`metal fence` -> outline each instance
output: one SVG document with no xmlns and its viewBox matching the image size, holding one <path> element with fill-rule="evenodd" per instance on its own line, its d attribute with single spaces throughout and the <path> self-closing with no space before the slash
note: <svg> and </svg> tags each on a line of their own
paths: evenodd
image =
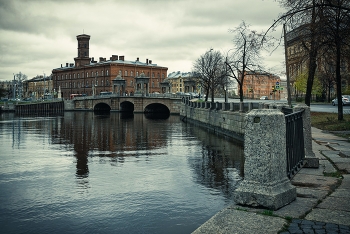
<svg viewBox="0 0 350 234">
<path fill-rule="evenodd" d="M 298 111 L 300 112 L 296 112 L 289 114 L 285 115 L 286 125 L 286 144 L 287 166 L 287 175 L 290 179 L 300 170 L 303 165 L 303 163 L 305 156 L 304 140 L 303 127 L 303 121 L 302 119 L 303 111 Z"/>
</svg>

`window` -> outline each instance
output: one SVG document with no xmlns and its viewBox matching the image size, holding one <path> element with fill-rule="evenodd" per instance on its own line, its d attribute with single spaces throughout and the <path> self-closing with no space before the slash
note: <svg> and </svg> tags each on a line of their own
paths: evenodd
<svg viewBox="0 0 350 234">
<path fill-rule="evenodd" d="M 104 76 L 104 71 L 102 69 L 101 74 L 101 76 Z"/>
<path fill-rule="evenodd" d="M 125 69 L 124 76 L 128 76 L 128 73 Z"/>
<path fill-rule="evenodd" d="M 80 74 L 78 72 L 77 77 L 78 78 L 80 78 Z"/>
<path fill-rule="evenodd" d="M 130 74 L 130 76 L 133 76 L 133 71 L 131 71 Z"/>
<path fill-rule="evenodd" d="M 70 73 L 69 75 L 69 79 L 73 78 L 72 77 Z"/>
<path fill-rule="evenodd" d="M 86 81 L 86 85 L 88 88 L 89 84 L 89 81 Z"/>
<path fill-rule="evenodd" d="M 106 85 L 109 86 L 109 80 L 107 78 L 106 83 Z"/>
<path fill-rule="evenodd" d="M 130 86 L 133 86 L 133 81 L 130 81 Z"/>
<path fill-rule="evenodd" d="M 98 86 L 98 81 L 96 80 L 95 86 Z"/>
<path fill-rule="evenodd" d="M 73 84 L 73 88 L 77 87 L 74 85 L 76 85 L 74 81 Z"/>
<path fill-rule="evenodd" d="M 88 71 L 86 74 L 87 79 L 89 76 L 88 75 Z"/>
<path fill-rule="evenodd" d="M 96 72 L 96 76 L 98 77 L 98 72 Z"/>
<path fill-rule="evenodd" d="M 163 72 L 162 74 L 162 78 L 165 78 L 165 74 Z"/>
<path fill-rule="evenodd" d="M 152 86 L 154 89 L 155 85 L 154 82 L 152 82 Z"/>
<path fill-rule="evenodd" d="M 65 74 L 65 79 L 67 79 L 67 74 Z"/>
<path fill-rule="evenodd" d="M 84 74 L 83 72 L 81 77 L 84 78 Z"/>
<path fill-rule="evenodd" d="M 63 80 L 63 75 L 61 75 L 61 80 Z"/>
<path fill-rule="evenodd" d="M 103 86 L 103 79 L 101 82 L 101 86 Z"/>
<path fill-rule="evenodd" d="M 91 73 L 91 77 L 94 77 L 94 73 L 92 71 Z"/>
<path fill-rule="evenodd" d="M 137 78 L 139 76 L 139 72 L 137 70 L 136 75 Z"/>
<path fill-rule="evenodd" d="M 156 77 L 155 76 L 154 71 L 152 74 L 152 78 Z"/>
<path fill-rule="evenodd" d="M 74 80 L 76 78 L 76 74 L 74 72 L 73 76 Z"/>
<path fill-rule="evenodd" d="M 110 71 L 106 70 L 106 76 L 108 76 L 109 72 Z"/>
</svg>

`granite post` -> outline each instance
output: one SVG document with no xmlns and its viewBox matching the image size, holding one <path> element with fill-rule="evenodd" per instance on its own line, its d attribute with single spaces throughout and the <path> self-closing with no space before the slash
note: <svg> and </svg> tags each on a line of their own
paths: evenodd
<svg viewBox="0 0 350 234">
<path fill-rule="evenodd" d="M 255 206 L 261 206 L 272 210 L 276 210 L 288 204 L 296 199 L 296 188 L 291 183 L 287 176 L 286 167 L 286 130 L 284 114 L 277 109 L 255 109 L 247 114 L 246 119 L 244 142 L 244 152 L 245 156 L 244 173 L 244 179 L 237 188 L 234 193 L 234 199 L 236 203 L 244 205 Z"/>
<path fill-rule="evenodd" d="M 304 146 L 305 148 L 305 162 L 304 167 L 311 168 L 318 168 L 319 166 L 319 160 L 315 155 L 312 149 L 312 139 L 311 124 L 311 120 L 310 107 L 305 104 L 298 104 L 293 108 L 293 112 L 303 111 L 302 115 L 303 123 Z"/>
</svg>

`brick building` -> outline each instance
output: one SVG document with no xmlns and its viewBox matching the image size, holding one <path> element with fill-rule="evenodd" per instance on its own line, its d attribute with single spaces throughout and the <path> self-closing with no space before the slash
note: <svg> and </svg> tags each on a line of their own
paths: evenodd
<svg viewBox="0 0 350 234">
<path fill-rule="evenodd" d="M 245 98 L 256 99 L 258 99 L 263 96 L 267 96 L 270 99 L 274 99 L 279 100 L 284 96 L 282 92 L 286 90 L 280 86 L 281 82 L 280 77 L 263 71 L 249 71 L 247 72 L 246 72 L 243 84 L 243 93 Z M 274 92 L 272 91 L 276 84 L 278 84 L 278 89 Z"/>
<path fill-rule="evenodd" d="M 123 95 L 133 95 L 136 90 L 137 78 L 142 77 L 141 79 L 147 78 L 147 92 L 151 93 L 156 92 L 161 92 L 161 88 L 160 84 L 167 76 L 167 67 L 158 66 L 157 64 L 153 64 L 151 60 L 146 59 L 146 62 L 141 62 L 138 57 L 135 61 L 127 61 L 124 56 L 112 55 L 109 60 L 100 56 L 99 61 L 95 61 L 93 56 L 91 59 L 89 56 L 89 44 L 90 36 L 85 34 L 77 35 L 78 47 L 78 53 L 74 63 L 67 63 L 63 66 L 52 70 L 53 86 L 56 91 L 61 90 L 62 96 L 63 98 L 68 99 L 71 94 L 84 94 L 88 96 L 98 94 L 102 92 L 115 92 L 115 87 L 113 87 L 113 80 L 123 80 L 125 85 L 123 88 Z"/>
</svg>

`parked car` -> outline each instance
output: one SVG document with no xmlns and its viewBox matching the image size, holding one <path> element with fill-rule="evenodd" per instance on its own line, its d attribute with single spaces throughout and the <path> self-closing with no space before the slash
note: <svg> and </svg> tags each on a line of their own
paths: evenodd
<svg viewBox="0 0 350 234">
<path fill-rule="evenodd" d="M 268 100 L 268 97 L 266 96 L 262 96 L 261 95 L 260 100 Z"/>
<path fill-rule="evenodd" d="M 342 98 L 342 104 L 345 105 L 350 105 L 350 95 L 343 95 Z M 338 105 L 338 99 L 336 98 L 332 100 L 332 104 L 333 106 Z"/>
</svg>

